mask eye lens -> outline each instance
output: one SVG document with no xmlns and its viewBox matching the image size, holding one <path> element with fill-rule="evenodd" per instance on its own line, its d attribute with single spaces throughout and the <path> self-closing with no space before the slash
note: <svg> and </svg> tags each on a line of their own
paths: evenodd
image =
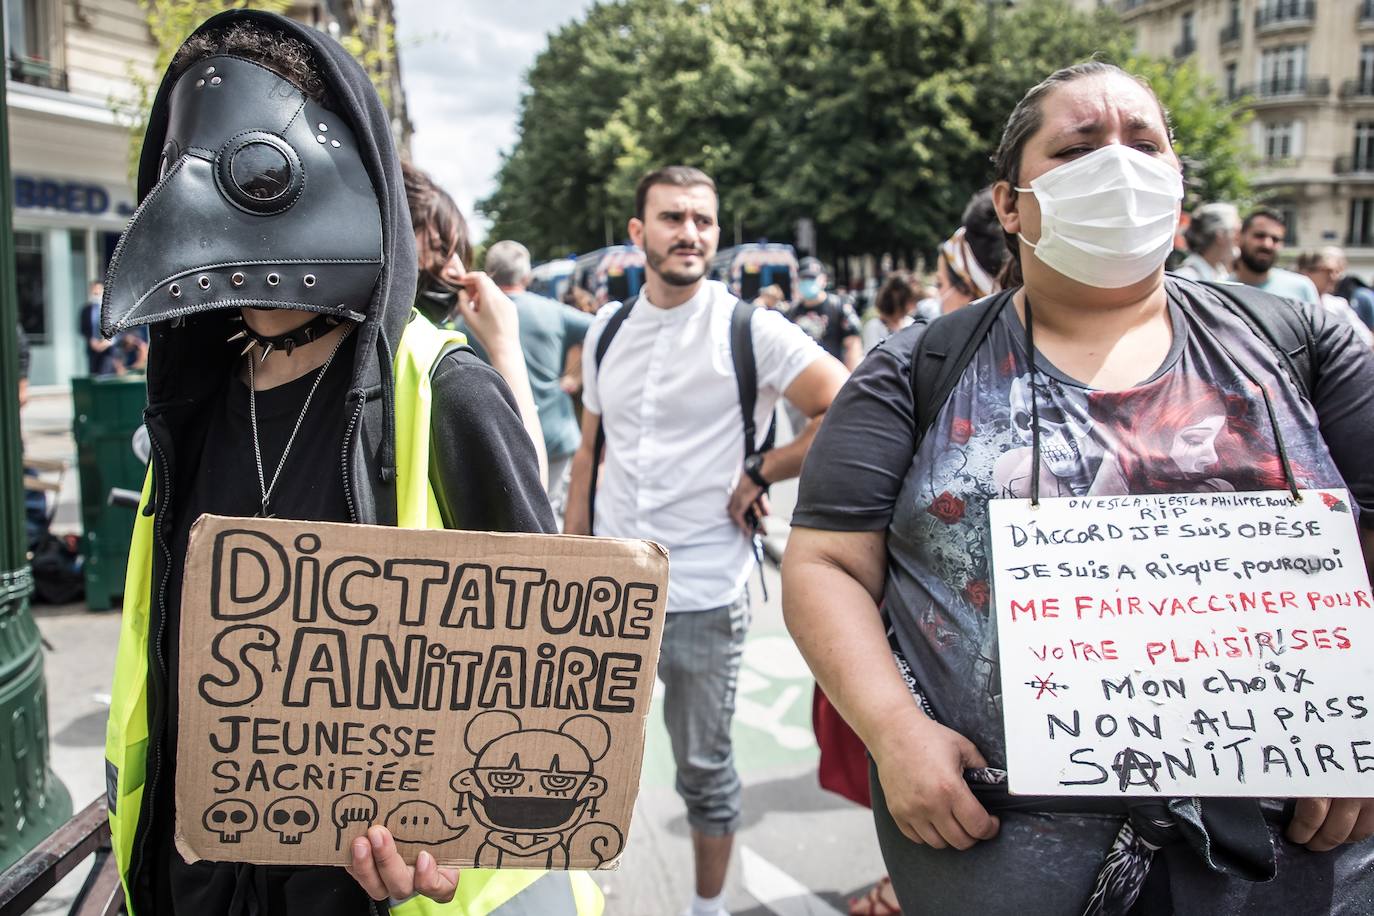
<svg viewBox="0 0 1374 916">
<path fill-rule="evenodd" d="M 268 216 L 281 213 L 292 207 L 299 199 L 304 186 L 305 175 L 300 156 L 282 136 L 261 131 L 233 136 L 221 149 L 215 160 L 216 180 L 221 193 L 240 210 L 259 216 Z"/>
<path fill-rule="evenodd" d="M 256 201 L 272 201 L 285 194 L 291 183 L 291 164 L 283 153 L 277 148 L 264 143 L 250 143 L 233 154 L 229 169 L 233 184 L 246 196 Z"/>
</svg>

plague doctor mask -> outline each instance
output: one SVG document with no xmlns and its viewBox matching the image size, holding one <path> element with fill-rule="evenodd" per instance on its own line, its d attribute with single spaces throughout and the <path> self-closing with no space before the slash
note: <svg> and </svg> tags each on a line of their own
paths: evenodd
<svg viewBox="0 0 1374 916">
<path fill-rule="evenodd" d="M 382 233 L 379 206 L 354 135 L 344 119 L 313 102 L 289 82 L 259 64 L 239 57 L 219 55 L 198 60 L 178 80 L 170 94 L 170 112 L 156 184 L 142 201 L 114 252 L 106 279 L 101 330 L 108 336 L 130 327 L 220 309 L 294 309 L 362 322 L 382 267 Z"/>
</svg>

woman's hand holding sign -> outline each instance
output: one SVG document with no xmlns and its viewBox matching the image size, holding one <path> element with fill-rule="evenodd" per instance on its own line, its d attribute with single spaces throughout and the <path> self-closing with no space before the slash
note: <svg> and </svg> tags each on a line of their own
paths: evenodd
<svg viewBox="0 0 1374 916">
<path fill-rule="evenodd" d="M 454 898 L 460 871 L 455 868 L 440 868 L 430 853 L 421 850 L 413 868 L 405 863 L 396 847 L 391 834 L 385 827 L 372 826 L 365 837 L 357 837 L 351 845 L 351 863 L 345 869 L 374 900 L 403 900 L 418 893 L 440 903 L 447 903 Z"/>
</svg>

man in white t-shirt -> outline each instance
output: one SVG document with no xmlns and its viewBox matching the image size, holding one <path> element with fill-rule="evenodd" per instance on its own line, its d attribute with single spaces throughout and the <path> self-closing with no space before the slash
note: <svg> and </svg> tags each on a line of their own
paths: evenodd
<svg viewBox="0 0 1374 916">
<path fill-rule="evenodd" d="M 758 386 L 754 414 L 760 443 L 778 398 L 784 396 L 810 420 L 794 441 L 745 462 L 744 427 L 730 345 L 730 330 L 735 298 L 722 283 L 704 279 L 718 243 L 717 197 L 713 180 L 696 168 L 672 166 L 647 174 L 639 184 L 628 234 L 646 254 L 646 281 L 640 295 L 627 306 L 615 302 L 602 308 L 585 340 L 582 444 L 574 457 L 565 526 L 566 533 L 653 539 L 671 552 L 668 612 L 658 673 L 665 686 L 664 709 L 677 769 L 676 788 L 686 803 L 694 850 L 695 896 L 688 912 L 695 916 L 723 915 L 722 891 L 740 811 L 740 783 L 733 761 L 730 733 L 740 655 L 749 617 L 747 581 L 755 565 L 753 519 L 767 514 L 766 484 L 796 476 L 824 413 L 847 377 L 846 369 L 780 313 L 757 309 L 750 320 Z M 629 306 L 599 364 L 594 354 L 613 315 Z M 589 499 L 599 429 L 604 426 L 605 448 L 594 503 Z"/>
<path fill-rule="evenodd" d="M 1301 274 L 1274 266 L 1286 242 L 1287 228 L 1281 213 L 1268 209 L 1260 209 L 1249 214 L 1242 223 L 1239 240 L 1240 253 L 1235 266 L 1235 280 L 1279 296 L 1320 305 L 1320 298 L 1313 283 Z"/>
</svg>

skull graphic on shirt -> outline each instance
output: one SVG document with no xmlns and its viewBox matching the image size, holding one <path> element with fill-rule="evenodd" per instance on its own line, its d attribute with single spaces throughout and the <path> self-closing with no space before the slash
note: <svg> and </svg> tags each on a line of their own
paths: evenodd
<svg viewBox="0 0 1374 916">
<path fill-rule="evenodd" d="M 1027 373 L 1014 379 L 1010 387 L 1009 400 L 1011 423 L 1018 441 L 1024 446 L 1033 447 L 1032 396 L 1034 395 L 1039 428 L 1039 444 L 1041 460 L 1056 478 L 1071 479 L 1083 475 L 1086 470 L 1085 461 L 1098 451 L 1090 439 L 1093 424 L 1089 413 L 1088 398 L 1085 392 L 1062 384 L 1058 380 L 1041 375 L 1033 382 Z"/>
</svg>

